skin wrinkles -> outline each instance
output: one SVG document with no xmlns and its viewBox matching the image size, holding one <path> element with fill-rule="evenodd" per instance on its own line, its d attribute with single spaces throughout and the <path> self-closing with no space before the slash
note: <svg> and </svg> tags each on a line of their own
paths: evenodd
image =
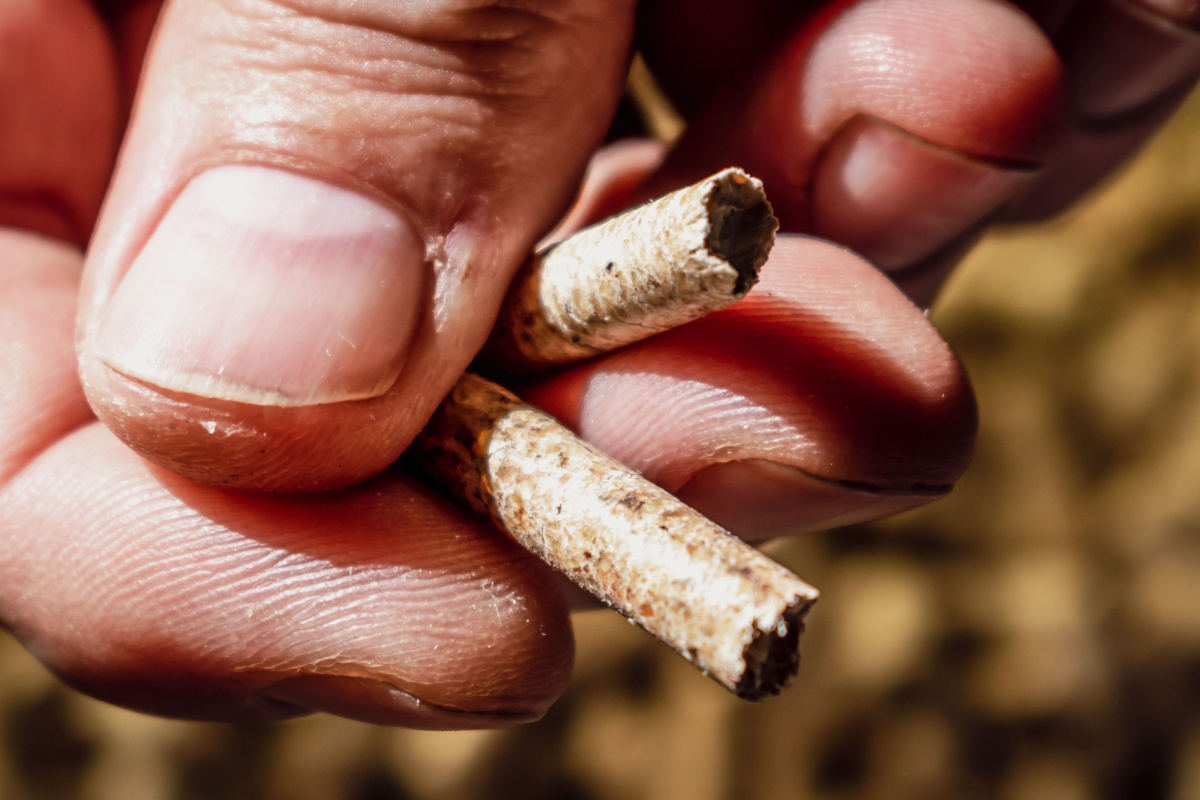
<svg viewBox="0 0 1200 800">
<path fill-rule="evenodd" d="M 582 26 L 600 21 L 601 16 L 589 12 L 596 7 L 592 4 L 558 0 L 526 0 L 522 2 L 492 2 L 488 0 L 421 0 L 417 2 L 365 2 L 361 0 L 273 0 L 306 15 L 370 30 L 389 32 L 402 30 L 414 37 L 441 44 L 484 44 L 496 42 L 511 42 L 553 32 L 561 27 Z M 631 0 L 611 0 L 610 6 L 629 8 Z M 225 0 L 229 2 L 241 2 L 245 0 Z"/>
<path fill-rule="evenodd" d="M 444 305 L 464 309 L 477 319 L 496 287 L 478 279 L 493 273 L 487 261 L 504 266 L 503 257 L 472 252 L 470 227 L 509 237 L 502 251 L 520 256 L 573 176 L 544 171 L 553 186 L 533 204 L 512 199 L 530 196 L 530 186 L 509 180 L 545 164 L 566 162 L 574 170 L 572 153 L 556 149 L 555 141 L 589 138 L 571 92 L 589 97 L 605 79 L 591 64 L 600 48 L 576 47 L 610 14 L 580 15 L 574 3 L 435 2 L 432 0 L 221 0 L 207 8 L 239 9 L 257 22 L 238 25 L 237 13 L 228 12 L 210 43 L 195 34 L 204 16 L 195 13 L 172 30 L 173 41 L 163 27 L 160 52 L 147 75 L 159 93 L 145 102 L 134 127 L 153 131 L 131 141 L 127 154 L 147 153 L 128 171 L 108 227 L 108 247 L 135 244 L 112 261 L 136 251 L 142 226 L 154 226 L 159 202 L 170 202 L 175 181 L 185 182 L 197 170 L 230 160 L 269 162 L 386 197 L 397 206 L 436 213 L 418 222 L 439 259 L 438 290 L 457 281 L 467 287 L 473 281 L 485 288 L 475 293 L 448 291 Z M 89 594 L 120 596 L 122 607 L 108 605 L 106 621 L 123 635 L 128 649 L 115 658 L 139 673 L 123 684 L 123 678 L 95 670 L 74 680 L 110 680 L 117 695 L 146 678 L 188 688 L 188 678 L 199 678 L 199 695 L 213 696 L 212 685 L 272 686 L 280 671 L 305 675 L 310 670 L 378 677 L 399 650 L 393 637 L 411 635 L 408 625 L 450 628 L 434 647 L 436 655 L 405 656 L 404 669 L 436 670 L 478 644 L 473 632 L 452 628 L 467 617 L 486 629 L 514 625 L 526 641 L 554 636 L 558 621 L 539 621 L 536 596 L 530 604 L 513 601 L 530 595 L 520 576 L 495 581 L 489 571 L 501 568 L 473 550 L 474 533 L 442 539 L 474 557 L 461 562 L 435 560 L 430 552 L 429 565 L 391 564 L 354 548 L 385 530 L 368 525 L 366 533 L 344 519 L 327 519 L 340 553 L 325 554 L 318 534 L 304 530 L 305 517 L 321 504 L 299 503 L 304 513 L 288 520 L 292 530 L 252 536 L 255 527 L 279 510 L 203 492 L 193 510 L 192 499 L 160 500 L 161 483 L 122 491 L 119 504 L 103 508 L 108 518 L 91 526 L 71 526 L 70 507 L 102 496 L 87 492 L 63 492 L 57 507 L 23 528 L 19 558 L 35 559 L 27 531 L 61 525 L 42 545 L 47 580 L 57 581 L 69 593 L 85 587 Z M 657 367 L 677 370 L 654 383 L 650 401 L 699 420 L 695 426 L 680 428 L 682 450 L 696 451 L 702 464 L 760 448 L 775 456 L 792 448 L 816 474 L 841 475 L 840 480 L 894 479 L 922 473 L 930 483 L 939 476 L 952 480 L 969 443 L 970 404 L 955 378 L 953 358 L 909 327 L 902 339 L 880 341 L 888 324 L 857 320 L 851 330 L 839 330 L 835 313 L 811 319 L 781 305 L 724 327 L 696 328 L 697 339 L 667 341 Z M 993 47 L 993 39 L 968 31 L 959 42 L 916 44 L 913 53 L 894 52 L 904 42 L 881 35 L 862 57 L 865 73 L 833 68 L 834 76 L 860 75 L 856 87 L 866 94 L 891 94 L 892 105 L 923 127 L 953 113 L 955 102 L 940 107 L 930 100 L 922 77 L 906 74 L 939 53 L 950 59 L 958 49 L 1000 63 L 1001 72 L 1022 82 L 1046 80 L 1039 66 L 1008 65 L 1027 56 L 1012 36 L 995 29 L 995 38 L 1009 44 Z M 188 458 L 202 457 L 212 441 L 239 440 L 251 456 L 239 469 L 287 469 L 295 459 L 287 447 L 269 445 L 264 434 L 279 419 L 230 404 L 199 409 L 193 400 L 140 388 L 110 398 L 129 418 L 116 426 L 188 428 L 197 435 L 180 449 Z M 361 416 L 342 420 L 298 413 L 279 428 L 305 431 L 318 443 L 314 451 L 323 461 L 352 463 L 389 432 L 384 404 L 354 406 Z M 79 640 L 33 643 L 57 667 L 95 668 L 104 655 L 85 638 L 95 631 L 73 629 Z M 412 510 L 429 501 L 416 491 L 403 503 L 392 504 L 390 535 L 410 541 L 455 523 L 427 518 Z M 639 381 L 654 377 L 652 357 L 642 364 L 611 365 L 613 382 L 605 391 L 618 396 L 608 411 L 637 410 Z M 952 121 L 969 128 L 979 110 L 976 105 L 1012 104 L 1013 93 L 988 94 L 987 76 L 979 69 L 951 86 L 972 106 Z M 570 60 L 583 61 L 596 74 L 587 74 L 550 99 L 507 83 L 529 78 L 545 88 Z M 501 663 L 488 676 L 469 673 L 445 678 L 449 684 L 483 694 L 496 684 L 496 675 L 517 675 L 524 664 L 518 657 Z M 696 351 L 712 349 L 707 337 L 719 344 L 735 338 L 731 352 L 750 346 L 752 359 L 713 358 L 710 370 L 688 375 Z M 476 343 L 460 320 L 442 319 L 425 341 L 459 341 L 458 355 Z M 659 461 L 678 455 L 668 442 L 651 438 L 655 426 L 642 423 L 645 452 L 628 442 L 632 457 Z M 414 373 L 413 384 L 396 393 L 408 403 L 421 403 L 434 369 Z M 774 334 L 798 321 L 816 351 L 792 358 L 805 345 Z M 337 35 L 346 51 L 362 51 L 363 60 L 342 68 L 338 46 L 322 46 L 321 35 Z M 805 136 L 794 119 L 764 146 L 793 145 Z M 261 93 L 226 97 L 243 78 L 277 84 Z M 179 90 L 209 105 L 194 114 L 183 104 L 160 103 Z M 187 597 L 189 620 L 168 619 L 161 624 L 172 598 Z M 397 144 L 398 117 L 413 116 L 403 134 L 413 145 L 412 151 L 387 152 Z M 262 102 L 265 112 L 229 122 L 240 101 Z M 42 500 L 30 493 L 28 481 L 3 497 L 27 506 Z M 101 540 L 105 524 L 135 538 L 127 547 Z M 527 136 L 545 126 L 546 113 L 532 119 L 517 112 L 553 112 L 554 136 Z M 210 612 L 239 628 L 187 624 Z M 851 90 L 851 83 L 801 88 L 825 96 Z M 565 36 L 566 45 L 543 57 L 542 37 Z M 380 29 L 358 30 L 347 20 L 373 17 L 386 23 Z M 468 175 L 484 174 L 486 186 L 444 177 L 460 168 Z M 160 572 L 144 567 L 148 553 L 169 551 Z M 280 638 L 261 633 L 300 621 L 309 624 Z M 224 597 L 218 576 L 229 576 L 241 599 Z M 413 590 L 413 615 L 396 614 L 398 602 Z M 221 60 L 245 44 L 258 46 L 241 60 Z M 951 27 L 936 20 L 925 27 L 944 39 Z M 417 681 L 411 674 L 384 676 L 392 685 Z M 112 460 L 85 460 L 92 472 L 107 469 Z M 726 71 L 742 61 L 725 52 L 720 60 Z M 395 473 L 374 485 L 406 486 Z M 160 522 L 170 530 L 162 540 L 148 534 Z M 208 550 L 209 538 L 229 537 L 228 545 Z M 814 291 L 799 303 L 821 305 L 821 291 Z M 388 617 L 395 627 L 381 631 L 372 621 Z M 767 329 L 732 338 L 739 326 Z M 220 673 L 243 654 L 234 676 Z M 739 385 L 725 386 L 719 377 L 722 369 Z M 462 366 L 441 351 L 430 358 Z M 726 1 L 731 24 L 740 4 Z M 278 28 L 279 40 L 269 47 L 260 46 Z M 755 390 L 759 374 L 778 373 Z M 798 29 L 789 25 L 774 25 L 781 36 Z M 365 514 L 367 503 L 361 494 L 354 509 Z M 855 337 L 871 339 L 871 346 L 855 347 Z M 509 138 L 523 139 L 510 147 L 494 145 Z M 409 177 L 431 161 L 427 176 Z M 687 395 L 674 407 L 673 388 Z M 721 109 L 732 120 L 742 115 L 729 107 Z M 465 229 L 463 245 L 448 241 Z M 536 583 L 536 565 L 523 567 Z M 863 5 L 882 8 L 886 2 L 867 0 Z M 338 129 L 347 133 L 337 153 Z M 93 611 L 85 593 L 80 606 Z M 245 708 L 254 707 L 252 698 L 241 698 Z M 473 140 L 471 128 L 487 128 Z M 205 571 L 189 573 L 202 560 Z M 891 426 L 896 437 L 882 441 Z"/>
<path fill-rule="evenodd" d="M 231 142 L 212 144 L 213 149 L 235 155 L 237 147 L 259 150 L 259 160 L 269 160 L 271 151 L 287 150 L 297 136 L 310 142 L 305 149 L 327 150 L 343 161 L 348 155 L 359 162 L 350 169 L 370 184 L 379 184 L 386 194 L 401 194 L 414 209 L 413 220 L 435 229 L 457 216 L 462 206 L 428 207 L 429 202 L 465 196 L 458 185 L 418 188 L 422 179 L 403 163 L 417 153 L 433 151 L 442 160 L 472 162 L 480 184 L 505 166 L 492 144 L 480 143 L 480 131 L 513 125 L 521 115 L 516 104 L 553 102 L 538 89 L 569 65 L 566 53 L 555 64 L 544 53 L 558 53 L 562 48 L 525 47 L 525 52 L 538 56 L 512 59 L 509 49 L 497 48 L 497 61 L 526 64 L 504 74 L 477 67 L 463 72 L 464 58 L 396 33 L 369 37 L 372 69 L 365 73 L 351 64 L 350 48 L 333 48 L 323 43 L 329 39 L 326 23 L 313 20 L 256 21 L 248 30 L 234 18 L 223 21 L 225 47 L 237 48 L 248 42 L 261 51 L 262 43 L 278 33 L 301 42 L 294 48 L 271 48 L 264 60 L 249 63 L 274 75 L 273 81 L 252 80 L 240 70 L 232 76 L 242 85 L 231 92 L 227 76 L 214 75 L 211 87 L 189 85 L 189 93 L 219 114 L 231 95 L 254 98 L 252 115 L 240 103 Z M 332 119 L 329 104 L 317 100 L 326 94 L 345 96 L 346 85 L 369 93 L 337 106 L 346 109 Z M 347 150 L 339 132 L 347 127 L 358 128 L 357 147 Z M 386 185 L 405 173 L 406 190 Z M 329 145 L 313 148 L 312 143 L 325 139 Z M 470 64 L 479 63 L 478 53 L 471 53 Z M 258 0 L 249 0 L 249 6 L 262 7 Z M 504 138 L 498 135 L 488 137 L 488 143 Z M 236 60 L 240 55 L 235 48 L 229 55 Z M 346 172 L 344 164 L 331 171 Z M 441 170 L 440 182 L 450 178 Z"/>
<path fill-rule="evenodd" d="M 524 49 L 525 56 L 514 59 L 511 47 L 498 46 L 493 60 L 506 65 L 504 70 L 489 69 L 476 52 L 468 60 L 442 47 L 414 40 L 397 33 L 378 35 L 358 31 L 363 47 L 331 47 L 327 23 L 310 19 L 259 18 L 248 28 L 228 19 L 225 32 L 214 34 L 214 44 L 230 48 L 229 57 L 250 69 L 276 75 L 274 81 L 249 81 L 244 90 L 256 98 L 250 115 L 243 104 L 239 113 L 248 142 L 270 143 L 273 125 L 285 126 L 292 136 L 298 130 L 335 140 L 342 125 L 330 125 L 327 104 L 313 105 L 313 100 L 332 93 L 343 97 L 348 90 L 365 94 L 345 104 L 365 125 L 364 139 L 374 138 L 404 144 L 400 151 L 410 151 L 436 141 L 439 150 L 458 149 L 478 161 L 478 134 L 504 106 L 544 100 L 545 86 L 563 66 L 552 62 L 536 44 Z M 226 80 L 207 90 L 218 107 L 230 93 Z M 260 59 L 248 58 L 245 53 L 263 53 Z M 514 108 L 506 108 L 507 118 L 515 117 Z M 404 121 L 403 129 L 397 131 L 396 120 Z M 379 171 L 395 170 L 391 164 Z"/>
<path fill-rule="evenodd" d="M 228 48 L 231 56 L 245 66 L 286 77 L 295 72 L 313 72 L 337 80 L 348 80 L 351 88 L 367 88 L 385 93 L 440 94 L 480 98 L 528 95 L 537 93 L 520 85 L 521 74 L 504 80 L 498 71 L 477 67 L 466 69 L 464 59 L 439 46 L 390 34 L 377 36 L 372 32 L 355 30 L 340 38 L 338 47 L 331 47 L 326 22 L 302 17 L 278 17 L 256 21 L 255 27 L 229 25 L 227 31 L 211 34 L 207 39 L 214 44 Z"/>
<path fill-rule="evenodd" d="M 570 31 L 558 30 L 559 25 L 528 26 L 510 36 L 500 36 L 485 23 L 464 23 L 473 33 L 457 37 L 428 36 L 419 26 L 399 24 L 367 26 L 324 12 L 316 4 L 278 0 L 226 0 L 239 15 L 241 6 L 275 8 L 279 13 L 261 12 L 255 15 L 260 23 L 270 26 L 284 41 L 321 50 L 332 50 L 331 55 L 339 60 L 339 71 L 351 73 L 362 68 L 362 61 L 372 64 L 384 63 L 378 71 L 386 77 L 387 62 L 395 60 L 440 71 L 438 83 L 453 87 L 453 81 L 479 82 L 474 86 L 447 89 L 443 91 L 483 96 L 540 97 L 553 88 L 553 77 L 567 61 L 558 55 L 572 50 L 561 41 Z M 434 91 L 418 87 L 391 86 L 392 90 Z M 571 23 L 576 28 L 597 20 L 578 20 Z M 329 27 L 342 28 L 331 37 Z M 331 48 L 330 41 L 337 41 L 341 47 Z"/>
<path fill-rule="evenodd" d="M 371 496 L 372 485 L 349 493 L 362 517 L 346 536 L 330 536 L 326 524 L 345 515 L 325 498 L 282 500 L 269 497 L 237 498 L 235 503 L 213 503 L 225 495 L 199 491 L 170 476 L 161 476 L 163 483 L 188 509 L 199 509 L 229 537 L 229 531 L 251 533 L 266 519 L 288 534 L 280 539 L 261 533 L 250 535 L 254 547 L 287 553 L 272 565 L 279 578 L 292 582 L 282 596 L 316 624 L 326 617 L 334 624 L 356 614 L 366 617 L 394 607 L 401 598 L 407 606 L 404 627 L 414 631 L 443 630 L 453 640 L 458 626 L 449 624 L 449 598 L 460 597 L 488 610 L 497 630 L 512 629 L 512 623 L 529 616 L 524 606 L 513 614 L 511 603 L 496 600 L 511 595 L 516 586 L 509 585 L 506 593 L 497 591 L 497 580 L 488 578 L 490 560 L 508 553 L 508 542 L 495 535 L 487 537 L 502 548 L 471 554 L 451 541 L 443 542 L 430 536 L 436 529 L 428 509 L 412 509 L 417 515 L 397 540 L 392 506 Z M 336 597 L 339 586 L 348 592 L 356 587 L 353 606 L 328 609 L 324 590 L 311 597 L 296 589 L 300 586 L 331 586 Z M 381 641 L 366 650 L 394 651 L 398 646 L 407 651 L 402 641 Z M 528 559 L 517 561 L 525 578 L 533 577 Z M 437 541 L 437 545 L 416 549 L 421 540 Z M 395 633 L 376 628 L 376 635 L 387 637 Z M 292 627 L 288 635 L 303 635 L 305 630 Z M 247 580 L 257 580 L 256 570 L 247 572 Z M 402 548 L 398 542 L 411 539 L 415 544 Z M 383 478 L 374 485 L 387 485 L 389 479 Z M 306 575 L 317 570 L 310 581 Z M 362 587 L 373 587 L 364 594 Z"/>
<path fill-rule="evenodd" d="M 81 368 L 89 395 L 103 419 L 131 446 L 158 463 L 205 482 L 257 488 L 309 491 L 344 486 L 378 472 L 394 461 L 486 334 L 506 278 L 566 204 L 621 87 L 629 20 L 611 5 L 593 7 L 612 37 L 579 30 L 580 51 L 570 37 L 539 56 L 535 35 L 523 40 L 517 58 L 555 90 L 537 98 L 496 94 L 465 100 L 434 94 L 427 100 L 403 92 L 346 93 L 311 76 L 296 81 L 285 72 L 222 71 L 229 58 L 209 58 L 209 50 L 232 53 L 203 39 L 212 30 L 222 39 L 231 28 L 250 28 L 263 37 L 272 35 L 270 24 L 229 17 L 206 19 L 195 2 L 169 5 L 159 27 L 139 101 L 157 111 L 137 114 L 91 251 L 80 317 Z M 392 389 L 373 399 L 282 410 L 170 394 L 120 377 L 87 352 L 104 304 L 187 181 L 205 169 L 233 162 L 274 165 L 384 199 L 408 220 L 428 246 L 427 311 L 414 334 L 408 361 Z M 409 63 L 385 58 L 410 46 L 404 36 L 373 34 L 367 40 L 382 43 L 378 64 L 405 73 Z M 521 179 L 549 160 L 556 168 L 534 187 Z M 175 40 L 198 51 L 194 60 L 171 61 Z M 338 55 L 317 50 L 317 63 L 337 69 Z M 266 111 L 246 119 L 243 110 L 247 97 Z M 386 85 L 404 88 L 417 84 L 401 73 Z M 303 29 L 314 32 L 330 24 L 308 19 Z M 193 102 L 181 103 L 177 87 L 185 87 Z M 554 113 L 553 131 L 537 123 Z M 343 25 L 331 34 L 352 33 Z M 201 70 L 199 60 L 217 65 Z"/>
<path fill-rule="evenodd" d="M 137 696 L 168 690 L 173 681 L 209 686 L 210 676 L 228 674 L 251 693 L 296 676 L 333 675 L 381 681 L 430 702 L 454 708 L 517 713 L 541 691 L 552 697 L 570 665 L 569 628 L 547 570 L 495 532 L 481 537 L 475 523 L 460 518 L 425 489 L 406 488 L 405 479 L 391 474 L 338 497 L 286 498 L 232 494 L 193 485 L 126 455 L 108 482 L 94 481 L 69 516 L 78 541 L 58 562 L 30 565 L 27 588 L 4 585 L 5 608 L 26 608 L 14 627 L 42 659 L 94 694 L 138 707 Z M 13 488 L 32 482 L 52 508 L 57 489 L 45 484 L 81 446 L 95 457 L 120 446 L 97 425 L 49 450 Z M 57 595 L 53 604 L 28 606 L 21 597 L 47 596 L 38 586 L 70 575 L 73 590 Z M 71 617 L 76 625 L 48 635 L 38 616 Z M 177 714 L 198 716 L 185 707 Z"/>
<path fill-rule="evenodd" d="M 283 95 L 288 101 L 302 103 L 318 89 L 341 93 L 350 90 L 368 95 L 377 94 L 396 99 L 406 96 L 453 97 L 481 102 L 505 95 L 502 84 L 462 70 L 459 62 L 434 48 L 399 38 L 361 37 L 356 46 L 332 47 L 323 23 L 289 19 L 272 21 L 262 29 L 229 24 L 228 30 L 211 34 L 207 40 L 217 48 L 217 58 L 225 51 L 227 60 L 246 69 L 275 76 L 268 91 Z M 274 113 L 289 123 L 299 116 L 298 109 L 274 109 Z M 214 94 L 223 101 L 227 85 L 214 86 Z M 244 117 L 260 103 L 244 104 L 240 112 Z M 281 92 L 276 83 L 286 86 L 298 85 L 293 92 Z M 478 115 L 473 118 L 464 117 L 464 125 L 479 124 Z M 358 108 L 363 99 L 348 102 L 349 107 Z M 407 122 L 402 115 L 390 122 Z"/>
</svg>

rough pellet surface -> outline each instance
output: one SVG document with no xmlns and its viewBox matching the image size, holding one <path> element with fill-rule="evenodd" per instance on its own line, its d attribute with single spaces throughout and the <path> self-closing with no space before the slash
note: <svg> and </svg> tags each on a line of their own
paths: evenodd
<svg viewBox="0 0 1200 800">
<path fill-rule="evenodd" d="M 798 642 L 804 616 L 818 592 L 781 566 L 637 474 L 590 446 L 548 415 L 527 406 L 496 385 L 468 373 L 455 387 L 416 443 L 421 468 L 475 509 L 493 517 L 516 541 L 696 664 L 700 669 L 743 698 L 756 699 L 781 691 L 799 666 Z"/>
<path fill-rule="evenodd" d="M 732 167 L 700 182 L 630 210 L 570 236 L 530 260 L 515 278 L 491 337 L 477 364 L 491 374 L 522 374 L 578 360 L 634 342 L 725 307 L 740 299 L 754 284 L 771 248 L 778 225 L 759 181 Z"/>
</svg>

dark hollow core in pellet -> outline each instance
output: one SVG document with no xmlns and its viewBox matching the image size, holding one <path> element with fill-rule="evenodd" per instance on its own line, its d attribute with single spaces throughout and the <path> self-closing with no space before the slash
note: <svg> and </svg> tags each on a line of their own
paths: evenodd
<svg viewBox="0 0 1200 800">
<path fill-rule="evenodd" d="M 798 670 L 800 661 L 799 640 L 804 629 L 803 618 L 812 604 L 812 600 L 799 600 L 782 614 L 783 632 L 777 627 L 769 631 L 756 631 L 744 654 L 745 670 L 734 692 L 743 699 L 758 700 L 778 694 L 787 686 Z"/>
<path fill-rule="evenodd" d="M 780 225 L 763 193 L 742 175 L 733 172 L 718 179 L 708 199 L 708 210 L 712 223 L 706 245 L 710 253 L 730 263 L 738 273 L 735 295 L 742 296 L 757 282 L 759 270 L 767 258 L 774 240 L 774 234 Z"/>
</svg>

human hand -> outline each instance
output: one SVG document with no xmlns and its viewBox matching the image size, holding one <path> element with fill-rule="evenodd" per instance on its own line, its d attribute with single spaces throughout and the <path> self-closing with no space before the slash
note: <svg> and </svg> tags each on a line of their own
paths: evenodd
<svg viewBox="0 0 1200 800">
<path fill-rule="evenodd" d="M 113 430 L 149 458 L 205 482 L 275 489 L 335 488 L 379 472 L 398 454 L 483 339 L 507 277 L 561 209 L 610 115 L 620 88 L 633 14 L 629 3 L 576 3 L 518 10 L 422 3 L 376 10 L 354 3 L 193 2 L 175 2 L 156 37 L 141 98 L 92 248 L 80 317 L 80 365 L 92 402 Z M 318 498 L 264 498 L 193 485 L 140 462 L 90 419 L 70 369 L 71 257 L 59 248 L 11 237 L 4 348 L 12 365 L 3 509 L 0 614 L 36 654 L 70 681 L 101 697 L 162 714 L 269 719 L 315 708 L 377 721 L 436 726 L 499 724 L 537 716 L 561 690 L 571 657 L 565 613 L 544 570 L 398 473 Z M 920 313 L 860 259 L 811 239 L 783 239 L 758 291 L 739 307 L 658 340 L 526 389 L 605 448 L 748 535 L 862 519 L 922 502 L 946 490 L 966 464 L 974 411 L 962 371 Z M 907 72 L 878 92 L 902 106 L 922 87 L 944 102 L 925 107 L 920 119 L 1012 145 L 1014 153 L 976 149 L 957 139 L 937 144 L 1026 166 L 1056 138 L 1063 97 L 1055 53 L 1029 21 L 1002 5 L 970 1 L 938 15 L 933 41 L 903 41 L 871 63 L 893 75 L 907 53 L 953 51 L 972 91 Z M 84 5 L 63 2 L 21 32 L 31 42 L 65 31 L 69 5 L 89 46 L 66 48 L 93 69 L 27 71 L 44 77 L 22 108 L 74 88 L 74 100 L 31 115 L 19 135 L 43 148 L 9 184 L 27 191 L 11 223 L 82 239 L 103 190 L 120 106 L 116 57 Z M 840 123 L 817 130 L 785 125 L 733 140 L 714 128 L 707 152 L 699 115 L 692 135 L 649 185 L 706 168 L 703 155 L 735 162 L 722 143 L 794 141 L 794 152 L 820 153 Z M 789 27 L 830 74 L 849 57 L 844 16 Z M 928 19 L 934 4 L 877 0 L 856 37 L 898 20 Z M 861 110 L 849 85 L 804 82 L 803 97 L 844 102 L 842 123 Z M 938 251 L 992 211 L 955 229 L 942 220 L 918 250 Z M 117 28 L 132 32 L 146 5 L 118 12 Z M 612 196 L 623 181 L 596 171 L 596 195 Z M 771 187 L 779 176 L 764 176 L 781 211 L 798 203 Z M 984 40 L 1012 57 L 996 66 L 993 49 L 961 46 Z M 138 35 L 128 34 L 124 60 L 136 61 Z M 798 81 L 782 67 L 764 85 Z"/>
</svg>

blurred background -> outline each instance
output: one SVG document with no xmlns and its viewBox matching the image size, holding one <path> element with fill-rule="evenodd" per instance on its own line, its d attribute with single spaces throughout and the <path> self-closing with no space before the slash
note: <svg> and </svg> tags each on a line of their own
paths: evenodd
<svg viewBox="0 0 1200 800">
<path fill-rule="evenodd" d="M 432 733 L 385 729 L 319 716 L 268 727 L 167 722 L 114 709 L 64 689 L 6 635 L 0 637 L 0 798 L 6 799 L 492 800 L 876 800 L 1200 800 L 1200 98 L 1196 98 L 1119 180 L 1069 216 L 1044 227 L 1005 231 L 990 237 L 959 271 L 932 316 L 966 363 L 979 395 L 982 423 L 975 462 L 952 497 L 883 523 L 776 543 L 773 554 L 823 591 L 809 622 L 800 677 L 785 695 L 754 706 L 737 700 L 615 614 L 598 611 L 576 617 L 578 663 L 569 692 L 541 723 L 505 732 Z"/>
</svg>

